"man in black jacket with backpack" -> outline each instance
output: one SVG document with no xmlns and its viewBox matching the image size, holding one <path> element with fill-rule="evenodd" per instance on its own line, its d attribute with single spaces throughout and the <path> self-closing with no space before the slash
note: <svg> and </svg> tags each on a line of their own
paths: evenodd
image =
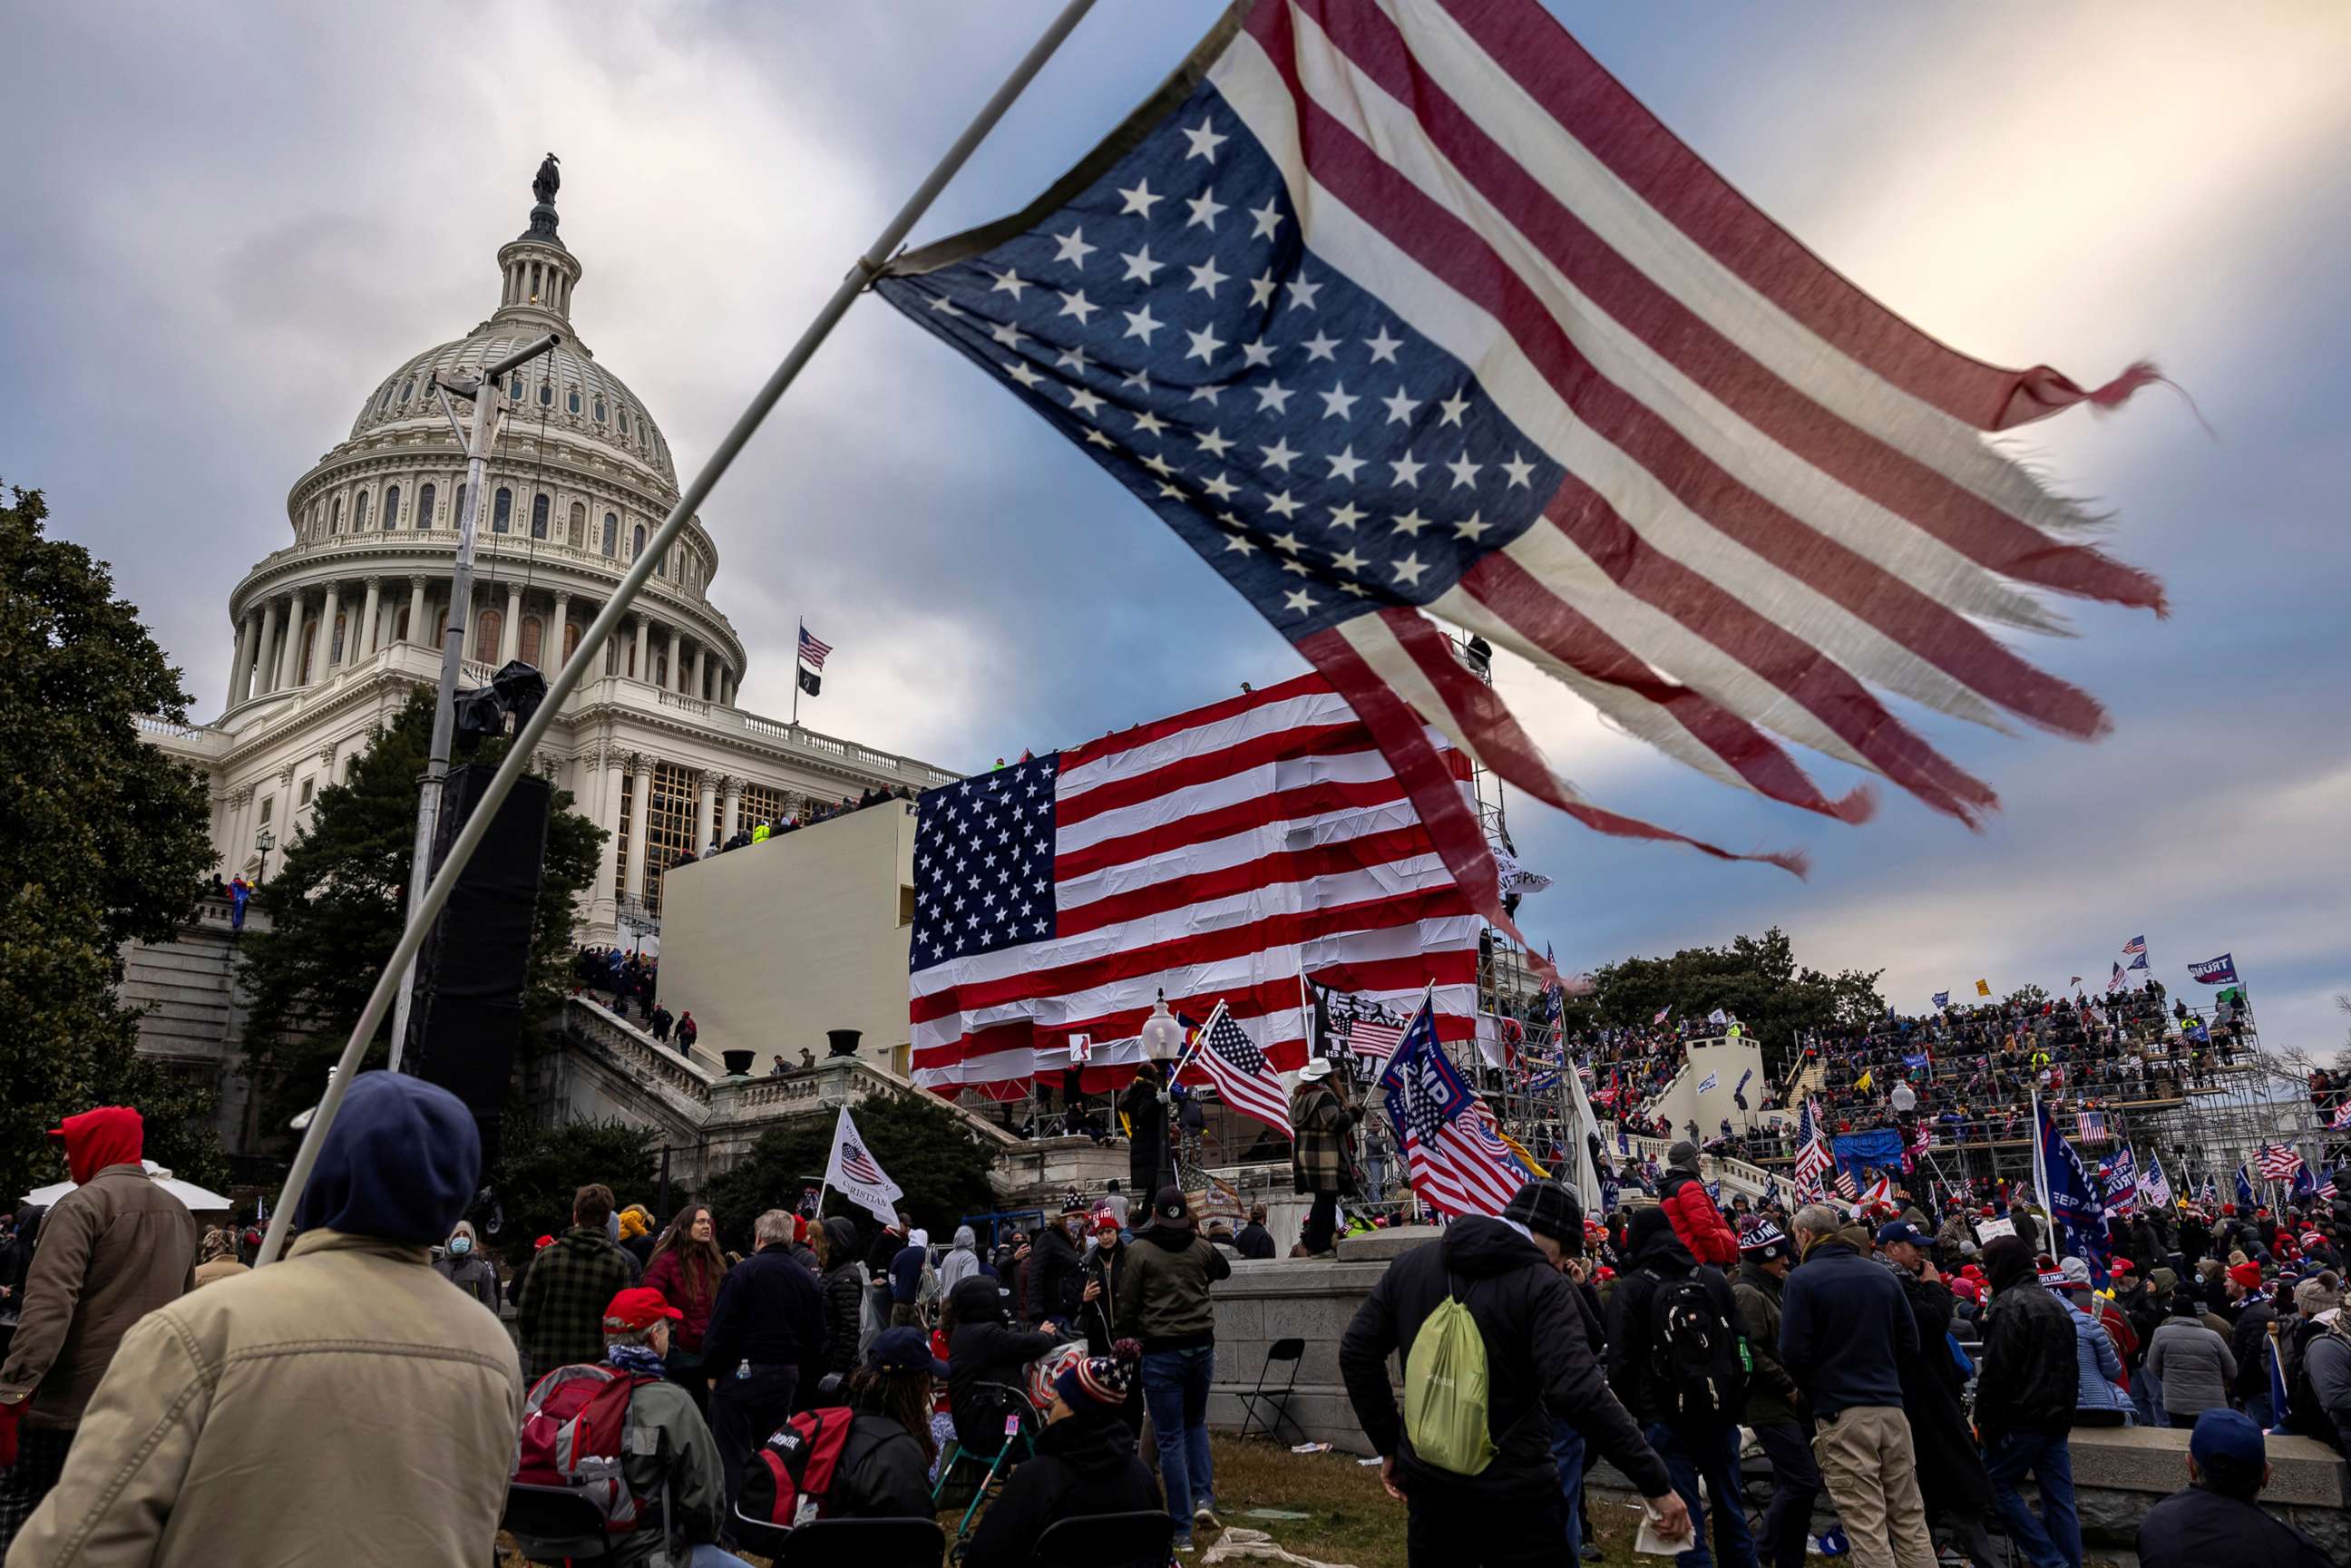
<svg viewBox="0 0 2351 1568">
<path fill-rule="evenodd" d="M 1745 1513 L 1740 1474 L 1740 1423 L 1745 1409 L 1746 1375 L 1737 1328 L 1740 1320 L 1729 1284 L 1716 1267 L 1699 1265 L 1675 1232 L 1667 1210 L 1656 1206 L 1636 1211 L 1630 1225 L 1628 1269 L 1609 1301 L 1607 1373 L 1609 1385 L 1643 1426 L 1647 1444 L 1660 1455 L 1693 1521 L 1691 1546 L 1677 1555 L 1678 1568 L 1709 1568 L 1700 1479 L 1713 1500 L 1715 1548 L 1725 1568 L 1758 1568 L 1754 1543 Z"/>
<path fill-rule="evenodd" d="M 1359 1311 L 1340 1344 L 1339 1364 L 1355 1416 L 1384 1461 L 1381 1474 L 1389 1492 L 1407 1502 L 1407 1560 L 1417 1568 L 1441 1563 L 1447 1568 L 1556 1568 L 1565 1554 L 1559 1477 L 1551 1454 L 1552 1416 L 1570 1421 L 1649 1499 L 1667 1536 L 1688 1533 L 1688 1520 L 1666 1468 L 1602 1379 L 1560 1263 L 1582 1247 L 1582 1214 L 1573 1192 L 1555 1183 L 1532 1182 L 1521 1188 L 1499 1219 L 1472 1216 L 1453 1221 L 1442 1237 L 1396 1259 Z M 1422 1459 L 1396 1405 L 1388 1371 L 1389 1357 L 1402 1355 L 1409 1375 L 1416 1336 L 1449 1299 L 1464 1303 L 1484 1348 L 1491 1460 L 1474 1474 L 1455 1472 Z"/>
</svg>

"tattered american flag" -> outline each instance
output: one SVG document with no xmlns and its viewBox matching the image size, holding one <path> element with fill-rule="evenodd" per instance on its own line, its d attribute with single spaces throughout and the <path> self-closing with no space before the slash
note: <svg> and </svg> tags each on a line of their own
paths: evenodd
<svg viewBox="0 0 2351 1568">
<path fill-rule="evenodd" d="M 998 1097 L 1022 1091 L 1038 1071 L 1063 1071 L 1072 1032 L 1094 1042 L 1081 1082 L 1092 1092 L 1123 1083 L 1140 1059 L 1139 1029 L 1163 990 L 1170 1009 L 1204 1019 L 1217 1002 L 1280 1072 L 1297 1070 L 1307 1055 L 1298 975 L 1391 1008 L 1414 1006 L 1434 981 L 1439 1036 L 1463 1040 L 1471 1033 L 1479 924 L 1420 824 L 1405 790 L 1345 701 L 1311 674 L 1061 751 L 1047 753 L 926 792 L 919 801 L 914 848 L 915 905 L 910 945 L 911 1059 L 915 1083 L 949 1095 L 965 1087 Z M 1448 750 L 1437 756 L 1448 779 L 1467 762 Z"/>
<path fill-rule="evenodd" d="M 2059 630 L 2044 592 L 2161 610 L 2159 584 L 2082 541 L 2091 517 L 1984 437 L 2080 402 L 2113 405 L 2154 375 L 2144 366 L 2092 391 L 2049 369 L 2003 370 L 1948 349 L 1858 290 L 1743 198 L 1604 70 L 1534 0 L 1242 0 L 1152 98 L 1036 202 L 1009 218 L 894 259 L 875 289 L 1026 402 L 1148 506 L 1344 694 L 1409 788 L 1437 847 L 1481 913 L 1506 929 L 1492 852 L 1423 733 L 1424 720 L 1508 781 L 1604 833 L 1695 841 L 1593 803 L 1560 776 L 1498 692 L 1452 657 L 1434 617 L 1526 658 L 1623 727 L 1722 783 L 1845 821 L 1869 814 L 1868 792 L 1827 793 L 1782 747 L 1789 741 L 1892 780 L 1935 810 L 1974 823 L 1996 796 L 1896 716 L 1882 693 L 1996 728 L 2011 719 L 2080 739 L 2109 727 L 2094 697 L 2019 658 L 1994 630 Z"/>
</svg>

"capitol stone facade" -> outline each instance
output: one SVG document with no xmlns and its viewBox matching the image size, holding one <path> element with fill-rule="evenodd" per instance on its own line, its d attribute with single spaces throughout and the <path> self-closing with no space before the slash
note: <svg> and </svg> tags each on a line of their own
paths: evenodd
<svg viewBox="0 0 2351 1568">
<path fill-rule="evenodd" d="M 570 319 L 582 266 L 560 241 L 551 195 L 533 209 L 529 229 L 497 250 L 498 308 L 467 335 L 411 357 L 369 392 L 347 437 L 296 482 L 287 498 L 288 543 L 255 564 L 229 596 L 234 653 L 222 716 L 198 727 L 149 721 L 148 738 L 204 772 L 222 874 L 265 874 L 264 829 L 277 856 L 308 821 L 318 789 L 336 779 L 418 686 L 437 680 L 465 476 L 465 456 L 434 392 L 436 372 L 459 378 L 551 331 L 559 346 L 511 373 L 498 390 L 507 405 L 488 463 L 470 606 L 462 608 L 468 685 L 517 657 L 552 672 L 570 652 L 679 497 L 670 448 L 644 403 L 580 340 Z M 747 658 L 736 629 L 709 597 L 721 560 L 713 535 L 696 517 L 651 578 L 591 674 L 566 699 L 534 763 L 611 835 L 581 941 L 619 940 L 624 910 L 659 919 L 661 874 L 685 850 L 872 787 L 924 789 L 955 776 L 926 764 L 745 711 L 737 702 Z"/>
</svg>

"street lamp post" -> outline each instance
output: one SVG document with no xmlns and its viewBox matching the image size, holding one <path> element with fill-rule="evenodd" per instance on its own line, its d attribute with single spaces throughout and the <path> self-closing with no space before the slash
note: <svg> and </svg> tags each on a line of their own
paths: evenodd
<svg viewBox="0 0 2351 1568">
<path fill-rule="evenodd" d="M 549 333 L 484 369 L 470 382 L 436 371 L 434 393 L 467 460 L 465 502 L 461 513 L 428 761 L 421 789 L 407 894 L 408 917 L 413 924 L 419 915 L 430 879 L 432 848 L 448 767 L 454 727 L 454 695 L 463 659 L 465 636 L 468 627 L 475 549 L 486 480 L 486 455 L 494 441 L 498 414 L 498 382 L 507 372 L 558 346 L 559 334 Z M 388 1066 L 396 1072 L 402 1064 L 414 977 L 413 958 L 404 970 L 395 997 Z M 473 402 L 471 433 L 460 423 L 452 396 Z"/>
<path fill-rule="evenodd" d="M 256 833 L 255 845 L 260 855 L 260 865 L 256 873 L 256 886 L 266 880 L 267 854 L 275 844 L 274 830 L 265 824 Z"/>
<path fill-rule="evenodd" d="M 1145 1205 L 1155 1203 L 1161 1187 L 1174 1184 L 1172 1137 L 1169 1111 L 1175 1071 L 1184 1044 L 1184 1030 L 1166 1007 L 1163 989 L 1159 991 L 1152 1010 L 1139 1030 L 1139 1040 L 1146 1057 L 1161 1065 L 1161 1081 L 1156 1106 L 1149 1113 L 1157 1120 L 1158 1154 L 1151 1178 L 1150 1190 L 1136 1196 Z"/>
</svg>

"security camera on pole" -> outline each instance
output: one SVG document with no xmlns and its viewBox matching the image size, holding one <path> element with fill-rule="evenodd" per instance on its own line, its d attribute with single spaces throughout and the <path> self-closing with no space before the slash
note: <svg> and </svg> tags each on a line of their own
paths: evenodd
<svg viewBox="0 0 2351 1568">
<path fill-rule="evenodd" d="M 427 765 L 422 785 L 408 892 L 408 917 L 417 919 L 430 878 L 432 848 L 449 762 L 454 727 L 454 696 L 464 654 L 463 643 L 468 625 L 475 539 L 486 482 L 486 454 L 494 444 L 500 412 L 496 383 L 507 372 L 558 346 L 560 334 L 549 333 L 486 368 L 472 382 L 454 378 L 444 371 L 435 374 L 434 394 L 467 458 L 467 472 Z M 389 1066 L 397 1071 L 402 1057 L 414 979 L 414 959 L 410 958 L 395 996 Z M 473 401 L 471 432 L 460 422 L 452 397 Z"/>
</svg>

